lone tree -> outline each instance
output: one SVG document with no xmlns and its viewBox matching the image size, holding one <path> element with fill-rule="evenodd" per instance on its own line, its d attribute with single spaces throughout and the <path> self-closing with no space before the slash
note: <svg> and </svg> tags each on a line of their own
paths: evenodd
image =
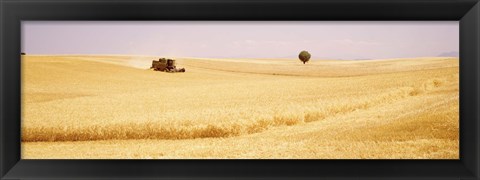
<svg viewBox="0 0 480 180">
<path fill-rule="evenodd" d="M 299 55 L 299 58 L 303 63 L 304 64 L 309 61 L 309 60 L 311 57 L 310 53 L 309 53 L 306 51 L 301 51 Z"/>
</svg>

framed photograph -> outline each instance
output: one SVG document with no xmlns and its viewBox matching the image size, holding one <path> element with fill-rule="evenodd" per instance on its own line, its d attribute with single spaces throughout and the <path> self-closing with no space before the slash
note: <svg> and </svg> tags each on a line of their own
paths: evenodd
<svg viewBox="0 0 480 180">
<path fill-rule="evenodd" d="M 361 179 L 479 179 L 479 81 L 480 5 L 477 0 L 399 1 L 269 1 L 168 1 L 96 0 L 88 1 L 66 0 L 13 1 L 3 0 L 0 4 L 1 18 L 0 104 L 1 120 L 0 179 L 152 179 Z"/>
</svg>

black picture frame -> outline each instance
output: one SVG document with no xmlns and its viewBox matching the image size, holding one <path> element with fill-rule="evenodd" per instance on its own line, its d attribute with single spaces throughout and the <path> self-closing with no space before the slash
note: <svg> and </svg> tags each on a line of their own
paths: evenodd
<svg viewBox="0 0 480 180">
<path fill-rule="evenodd" d="M 295 0 L 151 0 L 0 0 L 0 53 L 1 57 L 0 64 L 0 179 L 70 179 L 74 178 L 83 179 L 96 178 L 109 179 L 149 179 L 153 178 L 166 179 L 174 178 L 179 179 L 388 179 L 439 179 L 472 180 L 480 178 L 479 139 L 479 84 L 480 5 L 479 0 Z M 21 160 L 20 155 L 20 115 L 21 111 L 20 102 L 21 91 L 20 70 L 20 22 L 24 20 L 132 20 L 254 20 L 290 21 L 339 20 L 415 20 L 448 20 L 460 22 L 460 160 Z"/>
</svg>

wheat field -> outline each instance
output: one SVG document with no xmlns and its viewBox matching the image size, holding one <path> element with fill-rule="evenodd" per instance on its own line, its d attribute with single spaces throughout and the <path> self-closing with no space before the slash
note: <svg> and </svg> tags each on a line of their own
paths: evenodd
<svg viewBox="0 0 480 180">
<path fill-rule="evenodd" d="M 155 56 L 101 55 L 27 55 L 22 57 L 22 159 L 29 159 L 459 159 L 459 59 L 442 57 L 370 60 L 312 60 L 305 65 L 295 59 L 233 59 L 177 58 L 177 66 L 186 68 L 186 73 L 167 73 L 148 70 Z"/>
</svg>

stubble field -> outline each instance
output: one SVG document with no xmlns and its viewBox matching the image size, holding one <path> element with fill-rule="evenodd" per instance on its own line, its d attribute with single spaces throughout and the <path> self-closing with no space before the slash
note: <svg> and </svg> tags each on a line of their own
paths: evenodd
<svg viewBox="0 0 480 180">
<path fill-rule="evenodd" d="M 147 70 L 152 60 L 159 57 L 137 56 L 38 56 L 28 55 L 22 57 L 22 159 L 191 159 L 216 158 L 279 159 L 290 158 L 301 159 L 459 159 L 459 58 L 424 58 L 346 61 L 334 60 L 313 60 L 305 65 L 294 59 L 229 59 L 177 58 L 177 67 L 186 67 L 187 73 L 166 73 Z"/>
</svg>

